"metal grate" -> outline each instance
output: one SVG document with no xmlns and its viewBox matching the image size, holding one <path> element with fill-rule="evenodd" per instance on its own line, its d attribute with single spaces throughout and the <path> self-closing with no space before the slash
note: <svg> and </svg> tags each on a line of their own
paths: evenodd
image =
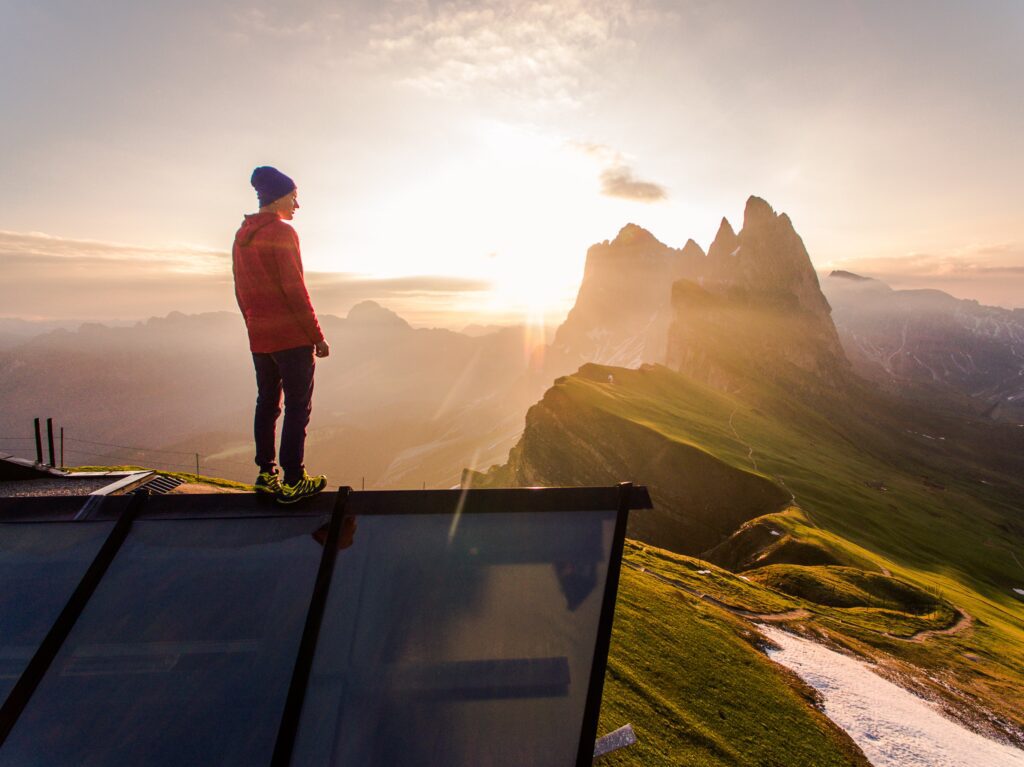
<svg viewBox="0 0 1024 767">
<path fill-rule="evenodd" d="M 180 485 L 184 483 L 184 480 L 177 478 L 160 475 L 156 475 L 154 478 L 127 493 L 127 495 L 132 495 L 147 492 L 153 494 L 166 494 Z"/>
</svg>

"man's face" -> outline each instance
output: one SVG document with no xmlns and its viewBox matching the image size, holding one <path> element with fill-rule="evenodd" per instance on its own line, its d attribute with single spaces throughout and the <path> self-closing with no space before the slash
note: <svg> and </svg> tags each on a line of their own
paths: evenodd
<svg viewBox="0 0 1024 767">
<path fill-rule="evenodd" d="M 274 204 L 276 211 L 283 220 L 292 220 L 294 213 L 300 207 L 297 198 L 297 188 L 287 195 L 277 200 Z"/>
</svg>

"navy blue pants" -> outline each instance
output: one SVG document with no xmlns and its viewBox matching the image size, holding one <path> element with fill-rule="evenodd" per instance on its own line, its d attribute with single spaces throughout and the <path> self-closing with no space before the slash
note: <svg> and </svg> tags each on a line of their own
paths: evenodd
<svg viewBox="0 0 1024 767">
<path fill-rule="evenodd" d="M 304 448 L 307 426 L 310 419 L 314 377 L 315 360 L 312 346 L 303 346 L 270 353 L 253 353 L 258 393 L 255 410 L 254 431 L 257 463 L 261 471 L 275 471 L 276 422 L 281 413 L 282 392 L 284 399 L 284 414 L 280 450 L 280 464 L 284 471 L 284 481 L 292 485 L 302 477 L 304 470 Z"/>
</svg>

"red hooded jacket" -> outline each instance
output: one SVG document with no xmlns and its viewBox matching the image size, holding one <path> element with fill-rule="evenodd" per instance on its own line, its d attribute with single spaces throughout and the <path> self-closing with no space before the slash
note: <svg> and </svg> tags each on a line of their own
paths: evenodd
<svg viewBox="0 0 1024 767">
<path fill-rule="evenodd" d="M 267 353 L 302 346 L 314 345 L 324 338 L 305 285 L 298 236 L 294 229 L 276 214 L 268 213 L 247 214 L 235 237 L 232 256 L 236 298 L 246 323 L 252 352 Z"/>
</svg>

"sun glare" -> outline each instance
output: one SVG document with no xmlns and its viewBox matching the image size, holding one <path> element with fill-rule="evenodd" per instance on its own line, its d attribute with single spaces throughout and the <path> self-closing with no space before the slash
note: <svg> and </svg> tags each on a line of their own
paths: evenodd
<svg viewBox="0 0 1024 767">
<path fill-rule="evenodd" d="M 488 294 L 456 299 L 466 307 L 501 321 L 543 316 L 549 321 L 566 312 L 574 298 L 582 273 L 586 248 L 603 228 L 593 164 L 561 138 L 493 122 L 479 122 L 470 127 L 465 146 L 447 147 L 445 159 L 428 178 L 413 175 L 391 190 L 387 201 L 367 200 L 365 209 L 371 220 L 362 219 L 360 230 L 371 235 L 332 252 L 344 254 L 344 270 L 380 277 L 415 275 L 447 275 L 486 281 L 492 286 Z M 322 263 L 309 268 L 340 268 Z"/>
</svg>

